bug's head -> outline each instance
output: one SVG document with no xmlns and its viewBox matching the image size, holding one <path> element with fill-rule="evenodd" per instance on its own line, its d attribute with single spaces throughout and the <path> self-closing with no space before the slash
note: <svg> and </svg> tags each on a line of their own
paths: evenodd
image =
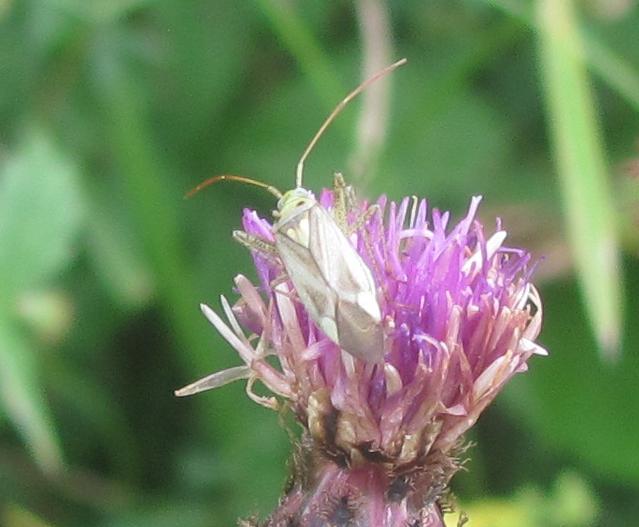
<svg viewBox="0 0 639 527">
<path fill-rule="evenodd" d="M 306 211 L 312 207 L 316 202 L 315 198 L 312 192 L 303 188 L 297 187 L 284 193 L 277 203 L 277 211 L 275 211 L 274 215 L 279 218 L 291 218 Z"/>
</svg>

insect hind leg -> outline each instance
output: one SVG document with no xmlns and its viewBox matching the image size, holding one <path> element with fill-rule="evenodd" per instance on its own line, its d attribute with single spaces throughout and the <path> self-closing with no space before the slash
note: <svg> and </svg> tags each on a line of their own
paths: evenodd
<svg viewBox="0 0 639 527">
<path fill-rule="evenodd" d="M 360 230 L 364 230 L 365 225 L 370 221 L 373 216 L 377 215 L 382 221 L 382 213 L 381 208 L 378 204 L 374 204 L 369 206 L 366 210 L 356 218 L 355 222 L 347 226 L 346 230 L 346 234 L 349 235 L 355 232 Z"/>
</svg>

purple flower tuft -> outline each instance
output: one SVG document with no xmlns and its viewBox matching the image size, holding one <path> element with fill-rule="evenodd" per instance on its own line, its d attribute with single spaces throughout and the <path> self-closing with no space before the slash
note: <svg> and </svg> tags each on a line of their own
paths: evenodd
<svg viewBox="0 0 639 527">
<path fill-rule="evenodd" d="M 472 198 L 467 215 L 456 225 L 449 227 L 450 214 L 428 209 L 426 201 L 408 197 L 398 203 L 379 198 L 380 214 L 374 214 L 364 227 L 350 236 L 350 241 L 370 268 L 376 281 L 386 338 L 383 364 L 368 364 L 344 352 L 312 323 L 277 257 L 257 252 L 253 254 L 259 281 L 257 287 L 241 274 L 234 279 L 240 298 L 232 308 L 222 297 L 227 324 L 207 306 L 202 306 L 204 314 L 238 353 L 245 365 L 211 375 L 206 387 L 215 387 L 240 378 L 248 379 L 247 392 L 254 401 L 275 410 L 283 403 L 291 406 L 304 431 L 296 460 L 296 471 L 286 495 L 266 526 L 293 525 L 442 526 L 440 497 L 460 463 L 456 460 L 461 438 L 514 373 L 525 371 L 528 358 L 534 354 L 547 355 L 535 341 L 541 329 L 542 309 L 540 298 L 531 281 L 530 255 L 526 251 L 505 246 L 506 233 L 498 220 L 494 233 L 487 234 L 475 216 L 481 198 Z M 242 217 L 246 233 L 273 242 L 271 223 L 247 209 Z M 257 396 L 251 388 L 258 379 L 274 394 L 270 397 Z M 363 203 L 349 213 L 348 221 L 352 226 L 369 206 Z M 333 192 L 325 190 L 318 201 L 328 210 L 333 209 Z"/>
</svg>

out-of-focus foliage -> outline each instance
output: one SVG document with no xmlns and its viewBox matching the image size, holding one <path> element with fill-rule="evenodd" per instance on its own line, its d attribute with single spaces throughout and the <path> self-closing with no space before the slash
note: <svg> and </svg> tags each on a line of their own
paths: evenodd
<svg viewBox="0 0 639 527">
<path fill-rule="evenodd" d="M 476 501 L 466 507 L 462 504 L 457 504 L 455 513 L 446 517 L 447 523 L 450 527 L 456 527 L 463 515 L 471 520 L 469 525 L 479 527 L 586 527 L 594 524 L 599 514 L 599 505 L 591 490 L 579 476 L 571 473 L 565 473 L 560 475 L 551 490 L 545 493 L 534 487 L 527 487 L 508 498 L 488 498 Z"/>
<path fill-rule="evenodd" d="M 298 156 L 334 103 L 359 81 L 364 60 L 357 8 L 349 3 L 140 0 L 0 0 L 0 524 L 10 527 L 69 526 L 139 527 L 232 525 L 238 515 L 265 514 L 275 503 L 285 480 L 288 439 L 276 416 L 250 402 L 238 384 L 188 400 L 176 400 L 171 391 L 201 375 L 236 363 L 236 356 L 202 319 L 197 303 L 232 294 L 232 276 L 252 272 L 248 254 L 229 237 L 246 205 L 269 214 L 273 199 L 251 187 L 220 185 L 188 201 L 182 195 L 202 179 L 216 173 L 239 173 L 290 189 Z M 544 38 L 538 2 L 509 0 L 410 0 L 385 4 L 361 0 L 387 11 L 394 57 L 408 56 L 409 64 L 392 76 L 390 127 L 377 167 L 358 188 L 360 195 L 427 196 L 433 206 L 462 211 L 471 195 L 484 194 L 483 220 L 502 217 L 514 245 L 526 245 L 541 259 L 537 272 L 546 311 L 542 342 L 552 354 L 532 361 L 530 373 L 518 377 L 475 429 L 468 470 L 455 477 L 455 490 L 474 527 L 495 525 L 509 513 L 517 517 L 507 525 L 626 526 L 637 523 L 639 482 L 639 327 L 633 322 L 639 312 L 639 177 L 624 168 L 638 166 L 639 18 L 637 2 L 577 1 L 570 21 L 584 43 L 577 76 L 558 66 L 542 80 L 542 66 L 557 58 Z M 356 146 L 357 102 L 326 133 L 307 163 L 305 184 L 314 190 L 329 184 L 333 170 L 348 172 Z M 613 286 L 586 292 L 606 270 L 583 255 L 600 248 L 601 232 L 588 236 L 587 221 L 615 216 L 606 227 L 618 233 L 622 266 L 620 277 L 607 273 Z M 624 314 L 617 362 L 603 363 L 596 337 L 617 323 L 612 309 Z M 579 240 L 571 239 L 582 264 L 575 266 L 565 226 L 579 189 L 587 195 L 577 215 Z M 575 189 L 594 180 L 576 168 L 588 161 L 577 150 L 594 143 L 597 175 L 606 184 Z M 592 90 L 593 115 L 561 94 Z M 572 119 L 578 133 L 552 134 L 562 117 Z M 570 177 L 552 159 L 573 154 Z"/>
<path fill-rule="evenodd" d="M 543 0 L 539 2 L 540 48 L 541 64 L 543 69 L 550 125 L 563 197 L 563 208 L 566 213 L 569 238 L 572 246 L 576 271 L 581 280 L 592 325 L 603 352 L 611 359 L 615 359 L 619 353 L 621 305 L 620 297 L 621 283 L 617 225 L 613 198 L 608 180 L 599 125 L 594 109 L 594 100 L 589 86 L 584 55 L 585 47 L 580 35 L 574 1 L 556 2 L 552 0 Z"/>
</svg>

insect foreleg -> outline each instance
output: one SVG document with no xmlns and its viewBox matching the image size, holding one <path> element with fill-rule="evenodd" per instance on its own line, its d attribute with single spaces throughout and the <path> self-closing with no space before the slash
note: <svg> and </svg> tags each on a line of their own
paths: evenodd
<svg viewBox="0 0 639 527">
<path fill-rule="evenodd" d="M 246 247 L 250 250 L 259 252 L 263 256 L 279 263 L 278 253 L 274 243 L 265 240 L 249 234 L 243 231 L 237 230 L 233 232 L 233 238 L 242 245 Z"/>
<path fill-rule="evenodd" d="M 233 233 L 234 239 L 252 251 L 257 251 L 261 255 L 277 264 L 281 265 L 281 261 L 278 253 L 275 244 L 242 231 L 236 229 Z M 291 279 L 285 272 L 270 281 L 270 286 L 273 290 L 279 285 L 285 283 Z M 285 293 L 281 291 L 277 291 L 281 294 L 284 294 L 293 298 L 297 295 L 293 291 Z"/>
</svg>

